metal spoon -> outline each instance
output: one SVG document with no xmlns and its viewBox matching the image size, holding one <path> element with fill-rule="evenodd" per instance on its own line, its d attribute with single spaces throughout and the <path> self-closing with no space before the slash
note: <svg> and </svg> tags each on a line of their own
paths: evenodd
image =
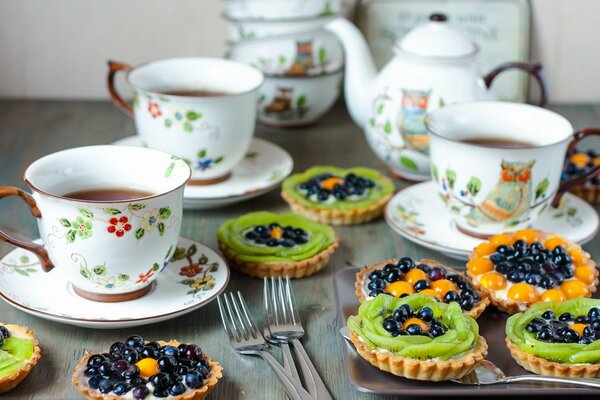
<svg viewBox="0 0 600 400">
<path fill-rule="evenodd" d="M 558 383 L 598 388 L 600 388 L 600 379 L 578 378 L 566 378 L 549 376 L 533 375 L 506 376 L 502 370 L 495 366 L 491 361 L 483 360 L 478 365 L 474 371 L 460 379 L 451 381 L 461 384 L 474 385 L 506 384 L 508 383 L 528 381 Z M 350 344 L 349 331 L 348 327 L 345 326 L 340 329 L 340 333 Z"/>
</svg>

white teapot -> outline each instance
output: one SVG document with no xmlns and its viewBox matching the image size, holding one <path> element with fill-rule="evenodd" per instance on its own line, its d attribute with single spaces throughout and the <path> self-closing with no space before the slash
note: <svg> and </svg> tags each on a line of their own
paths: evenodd
<svg viewBox="0 0 600 400">
<path fill-rule="evenodd" d="M 396 54 L 378 75 L 366 42 L 360 31 L 346 19 L 338 18 L 324 27 L 336 34 L 342 43 L 345 51 L 345 101 L 355 123 L 364 128 L 368 143 L 381 160 L 388 164 L 393 174 L 409 180 L 429 180 L 429 139 L 424 122 L 427 111 L 452 103 L 495 99 L 489 88 L 497 74 L 509 69 L 521 69 L 531 74 L 541 86 L 540 106 L 546 103 L 545 87 L 541 74 L 541 64 L 503 63 L 482 78 L 479 74 L 477 62 L 478 46 L 465 34 L 446 23 L 446 16 L 442 14 L 433 14 L 428 22 L 414 29 L 393 45 Z"/>
</svg>

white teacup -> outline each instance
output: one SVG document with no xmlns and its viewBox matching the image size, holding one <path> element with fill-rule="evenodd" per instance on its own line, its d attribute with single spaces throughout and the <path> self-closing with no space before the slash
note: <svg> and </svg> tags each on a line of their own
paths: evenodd
<svg viewBox="0 0 600 400">
<path fill-rule="evenodd" d="M 519 230 L 528 227 L 546 207 L 557 204 L 563 193 L 575 184 L 579 184 L 597 174 L 600 167 L 596 167 L 585 175 L 561 183 L 560 179 L 566 152 L 572 150 L 577 142 L 590 134 L 599 135 L 600 129 L 590 128 L 575 132 L 573 126 L 566 118 L 552 111 L 531 105 L 505 102 L 474 102 L 447 106 L 433 111 L 427 116 L 426 124 L 430 137 L 431 170 L 433 179 L 439 186 L 439 196 L 453 216 L 459 230 L 473 236 L 484 237 L 502 232 Z"/>
<path fill-rule="evenodd" d="M 137 132 L 149 147 L 169 152 L 187 161 L 192 168 L 191 184 L 211 184 L 225 180 L 233 168 L 242 160 L 250 145 L 255 127 L 257 95 L 264 78 L 262 73 L 254 67 L 239 62 L 213 58 L 175 58 L 149 62 L 133 68 L 124 64 L 110 61 L 107 83 L 113 103 L 135 121 Z M 127 80 L 134 90 L 134 98 L 131 106 L 115 90 L 114 79 L 117 71 L 127 71 Z"/>
<path fill-rule="evenodd" d="M 183 191 L 191 173 L 189 166 L 181 160 L 167 153 L 151 149 L 123 146 L 91 146 L 70 149 L 48 155 L 32 163 L 26 170 L 24 176 L 25 183 L 32 189 L 32 195 L 16 187 L 0 186 L 0 197 L 19 196 L 26 202 L 36 218 L 43 245 L 31 242 L 20 241 L 0 232 L 0 240 L 31 251 L 38 256 L 44 270 L 49 271 L 56 265 L 59 271 L 67 276 L 77 293 L 86 298 L 99 301 L 122 301 L 142 296 L 150 290 L 152 282 L 167 264 L 176 249 L 182 218 Z M 111 198 L 116 200 L 92 200 Z M 117 193 L 125 190 L 130 193 Z"/>
</svg>

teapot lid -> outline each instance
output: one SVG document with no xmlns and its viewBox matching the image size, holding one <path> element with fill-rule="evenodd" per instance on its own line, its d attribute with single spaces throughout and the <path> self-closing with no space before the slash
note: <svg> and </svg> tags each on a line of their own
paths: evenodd
<svg viewBox="0 0 600 400">
<path fill-rule="evenodd" d="M 437 13 L 431 15 L 428 22 L 415 28 L 399 40 L 394 43 L 394 47 L 404 53 L 426 58 L 436 58 L 447 59 L 462 58 L 474 55 L 478 52 L 478 45 L 463 32 L 446 23 L 447 17 L 445 14 Z"/>
</svg>

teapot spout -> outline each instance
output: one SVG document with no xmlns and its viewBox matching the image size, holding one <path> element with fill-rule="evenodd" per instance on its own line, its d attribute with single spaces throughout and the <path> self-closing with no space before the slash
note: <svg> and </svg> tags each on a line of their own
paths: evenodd
<svg viewBox="0 0 600 400">
<path fill-rule="evenodd" d="M 334 33 L 339 39 L 344 49 L 345 55 L 345 75 L 344 84 L 345 100 L 350 114 L 355 123 L 361 127 L 365 126 L 369 104 L 370 96 L 370 91 L 375 82 L 377 72 L 366 41 L 359 29 L 345 18 L 338 18 L 325 25 L 326 29 Z"/>
</svg>

